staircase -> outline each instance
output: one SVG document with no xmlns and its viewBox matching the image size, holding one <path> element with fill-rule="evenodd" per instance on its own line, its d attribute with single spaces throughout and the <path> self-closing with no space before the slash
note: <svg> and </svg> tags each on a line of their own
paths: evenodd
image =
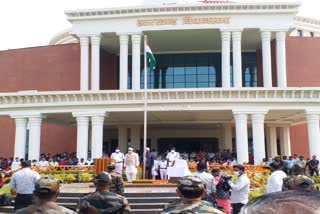
<svg viewBox="0 0 320 214">
<path fill-rule="evenodd" d="M 171 191 L 163 192 L 163 189 L 160 190 L 159 187 L 154 188 L 150 187 L 146 189 L 141 187 L 141 192 L 139 190 L 140 188 L 135 188 L 130 191 L 131 187 L 126 187 L 125 196 L 128 200 L 133 214 L 159 214 L 163 209 L 167 203 L 174 200 L 178 198 L 176 193 Z M 76 210 L 78 204 L 79 198 L 85 193 L 61 193 L 60 197 L 58 198 L 57 203 L 62 206 L 70 208 Z M 0 213 L 13 213 L 13 206 L 0 206 Z"/>
</svg>

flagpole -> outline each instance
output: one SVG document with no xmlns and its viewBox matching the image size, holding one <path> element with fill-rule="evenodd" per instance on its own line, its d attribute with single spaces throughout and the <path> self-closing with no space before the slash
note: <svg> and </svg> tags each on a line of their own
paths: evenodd
<svg viewBox="0 0 320 214">
<path fill-rule="evenodd" d="M 147 35 L 144 35 L 144 129 L 143 146 L 143 179 L 147 178 L 146 177 L 146 155 L 147 137 L 147 62 L 146 49 Z"/>
</svg>

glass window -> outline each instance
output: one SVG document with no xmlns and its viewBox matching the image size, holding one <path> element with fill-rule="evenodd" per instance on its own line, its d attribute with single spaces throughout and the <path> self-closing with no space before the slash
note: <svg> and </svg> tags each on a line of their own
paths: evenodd
<svg viewBox="0 0 320 214">
<path fill-rule="evenodd" d="M 148 68 L 148 88 L 196 88 L 221 87 L 221 53 L 193 53 L 191 54 L 165 54 L 155 55 L 157 62 L 155 71 L 151 72 Z M 243 87 L 257 87 L 256 53 L 242 53 L 243 77 Z M 131 66 L 128 66 L 128 86 L 131 86 Z M 231 87 L 233 84 L 232 61 L 231 60 L 230 73 Z M 143 68 L 141 68 L 142 72 L 140 77 L 141 83 L 141 88 L 143 88 Z M 142 61 L 143 63 L 143 56 Z"/>
</svg>

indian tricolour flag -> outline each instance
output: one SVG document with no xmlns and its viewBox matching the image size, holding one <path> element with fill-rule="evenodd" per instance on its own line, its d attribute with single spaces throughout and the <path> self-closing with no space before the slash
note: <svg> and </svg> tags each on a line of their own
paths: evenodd
<svg viewBox="0 0 320 214">
<path fill-rule="evenodd" d="M 155 69 L 156 61 L 154 56 L 149 46 L 148 41 L 146 41 L 145 51 L 146 53 L 147 61 L 149 65 L 150 69 L 153 69 L 151 70 Z"/>
</svg>

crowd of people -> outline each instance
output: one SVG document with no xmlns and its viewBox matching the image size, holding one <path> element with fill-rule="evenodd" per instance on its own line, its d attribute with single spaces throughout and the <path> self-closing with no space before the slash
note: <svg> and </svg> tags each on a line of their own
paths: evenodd
<svg viewBox="0 0 320 214">
<path fill-rule="evenodd" d="M 229 214 L 248 213 L 275 213 L 267 207 L 263 208 L 269 212 L 253 212 L 261 202 L 261 197 L 249 202 L 250 182 L 244 166 L 235 162 L 235 154 L 227 150 L 217 154 L 206 153 L 202 151 L 196 153 L 186 154 L 186 152 L 179 153 L 173 148 L 165 153 L 160 154 L 147 148 L 145 152 L 145 159 L 130 147 L 125 155 L 118 148 L 109 156 L 113 161 L 104 172 L 99 173 L 94 180 L 96 191 L 81 197 L 78 209 L 79 213 L 131 213 L 130 205 L 124 195 L 123 169 L 125 169 L 126 178 L 129 183 L 136 179 L 137 167 L 145 163 L 147 178 L 160 179 L 167 179 L 166 171 L 168 167 L 173 166 L 178 159 L 185 159 L 191 167 L 195 167 L 196 172 L 180 178 L 177 184 L 177 192 L 179 199 L 166 205 L 162 213 L 225 213 Z M 63 153 L 52 157 L 48 154 L 42 154 L 39 162 L 16 158 L 9 161 L 13 170 L 20 166 L 23 168 L 12 175 L 9 187 L 16 193 L 15 208 L 16 213 L 31 213 L 35 210 L 48 212 L 52 210 L 57 210 L 61 213 L 75 213 L 75 211 L 58 206 L 55 202 L 59 194 L 59 188 L 58 181 L 52 177 L 40 178 L 39 174 L 31 169 L 32 165 L 36 165 L 40 167 L 55 166 L 68 163 L 72 165 L 93 165 L 93 160 L 77 159 L 76 154 Z M 311 161 L 295 154 L 289 157 L 283 156 L 261 161 L 265 168 L 270 169 L 270 175 L 267 181 L 265 200 L 267 204 L 276 199 L 276 196 L 283 197 L 287 195 L 286 191 L 295 191 L 298 197 L 300 193 L 314 197 L 309 200 L 320 198 L 313 180 L 306 175 L 319 175 L 318 167 L 319 163 L 316 156 L 312 156 Z M 209 165 L 230 165 L 232 169 L 232 174 L 224 174 L 217 168 L 209 169 Z M 292 206 L 301 213 L 316 213 L 311 205 L 306 212 L 301 212 L 302 206 Z"/>
</svg>

